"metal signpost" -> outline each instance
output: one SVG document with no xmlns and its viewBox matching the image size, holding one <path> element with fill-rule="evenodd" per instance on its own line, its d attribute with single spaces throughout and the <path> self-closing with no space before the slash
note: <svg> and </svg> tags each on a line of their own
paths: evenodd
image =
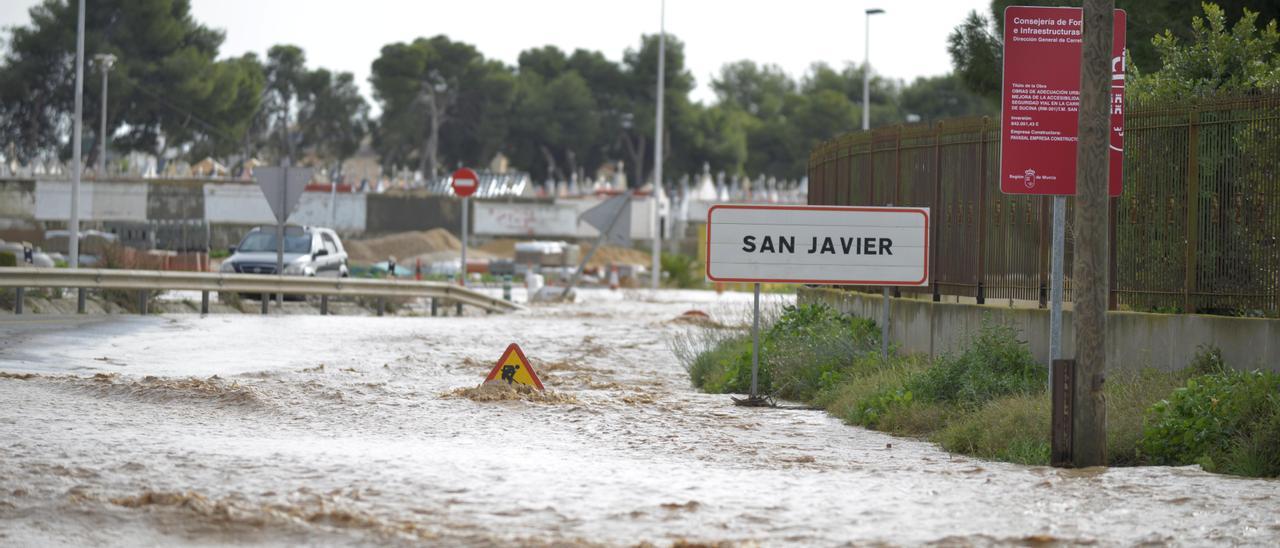
<svg viewBox="0 0 1280 548">
<path fill-rule="evenodd" d="M 613 245 L 621 247 L 630 247 L 631 219 L 631 202 L 633 190 L 611 198 L 582 213 L 579 218 L 598 230 L 600 235 L 590 250 L 582 259 L 570 280 L 561 293 L 559 300 L 565 300 L 576 285 L 584 271 L 586 265 L 599 248 L 605 245 Z"/>
<path fill-rule="evenodd" d="M 1078 117 L 1080 94 L 1082 9 L 1072 8 L 1010 6 L 1005 10 L 1001 129 L 1001 191 L 1007 194 L 1053 195 L 1053 211 L 1050 295 L 1050 363 L 1062 357 L 1061 346 L 1066 197 L 1076 194 L 1076 172 Z M 1109 192 L 1112 197 L 1120 197 L 1122 186 L 1125 11 L 1115 10 L 1112 54 L 1111 149 Z"/>
<path fill-rule="evenodd" d="M 301 196 L 312 177 L 312 169 L 284 166 L 280 167 L 254 167 L 254 175 L 277 221 L 277 275 L 283 275 L 284 269 L 283 261 L 285 224 L 289 216 L 299 201 Z M 283 294 L 278 294 L 279 302 L 283 306 Z M 264 295 L 263 309 L 266 310 L 266 299 Z"/>
<path fill-rule="evenodd" d="M 467 287 L 467 260 L 466 256 L 468 244 L 468 225 L 469 197 L 477 191 L 479 178 L 473 170 L 464 167 L 459 169 L 452 174 L 451 186 L 455 194 L 462 198 L 461 223 L 461 246 L 459 282 L 462 287 Z M 462 313 L 462 306 L 460 302 L 457 306 L 458 315 Z"/>
<path fill-rule="evenodd" d="M 751 394 L 746 404 L 759 405 L 765 401 L 757 393 L 760 283 L 777 283 L 894 286 L 928 286 L 929 208 L 901 207 L 867 207 L 715 205 L 708 212 L 706 250 L 706 276 L 714 282 L 754 282 L 753 356 Z"/>
</svg>

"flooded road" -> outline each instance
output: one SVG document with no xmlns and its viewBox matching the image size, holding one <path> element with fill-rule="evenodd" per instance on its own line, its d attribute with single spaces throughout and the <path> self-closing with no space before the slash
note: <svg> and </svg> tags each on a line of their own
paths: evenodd
<svg viewBox="0 0 1280 548">
<path fill-rule="evenodd" d="M 688 326 L 672 320 L 687 309 L 703 309 L 724 322 L 742 319 L 750 295 L 587 291 L 578 304 L 542 306 L 512 315 L 462 318 L 179 316 L 0 319 L 0 545 L 258 544 L 623 545 L 694 542 L 754 545 L 922 544 L 971 545 L 1063 543 L 1277 545 L 1280 541 L 1280 482 L 1210 475 L 1192 467 L 1072 471 L 994 463 L 949 455 L 932 445 L 847 426 L 821 412 L 733 407 L 728 397 L 696 393 L 666 344 Z M 467 396 L 512 341 L 519 343 L 553 395 L 537 400 L 478 401 Z"/>
</svg>

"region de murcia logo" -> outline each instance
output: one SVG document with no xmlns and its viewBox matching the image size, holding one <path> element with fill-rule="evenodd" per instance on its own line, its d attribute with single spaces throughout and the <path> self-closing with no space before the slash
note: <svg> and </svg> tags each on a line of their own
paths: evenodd
<svg viewBox="0 0 1280 548">
<path fill-rule="evenodd" d="M 1035 186 L 1037 178 L 1035 169 L 1027 169 L 1024 173 L 1023 181 L 1026 188 L 1029 189 L 1033 189 Z"/>
</svg>

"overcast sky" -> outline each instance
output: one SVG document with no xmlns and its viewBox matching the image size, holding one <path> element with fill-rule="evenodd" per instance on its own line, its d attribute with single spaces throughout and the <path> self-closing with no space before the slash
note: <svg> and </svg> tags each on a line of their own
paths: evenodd
<svg viewBox="0 0 1280 548">
<path fill-rule="evenodd" d="M 263 55 L 273 44 L 292 43 L 305 49 L 309 66 L 352 72 L 367 96 L 370 65 L 384 44 L 440 34 L 475 45 L 485 56 L 514 64 L 521 50 L 551 44 L 567 51 L 579 48 L 602 51 L 609 59 L 620 60 L 626 49 L 638 47 L 640 35 L 659 31 L 660 1 L 563 0 L 192 0 L 196 20 L 227 33 L 221 55 L 234 56 L 250 51 Z M 778 65 L 798 78 L 812 62 L 822 61 L 837 66 L 863 59 L 865 8 L 883 8 L 887 13 L 871 17 L 871 63 L 875 72 L 906 81 L 951 71 L 945 38 L 971 9 L 986 13 L 990 0 L 667 0 L 666 29 L 686 43 L 686 63 L 698 82 L 693 99 L 710 103 L 715 97 L 708 84 L 723 64 L 743 59 Z M 29 24 L 27 10 L 39 0 L 4 0 L 0 2 L 0 27 Z"/>
</svg>

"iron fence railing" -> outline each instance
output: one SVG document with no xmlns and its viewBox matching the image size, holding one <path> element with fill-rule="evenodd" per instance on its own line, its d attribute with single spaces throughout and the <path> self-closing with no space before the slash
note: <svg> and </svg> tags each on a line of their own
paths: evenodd
<svg viewBox="0 0 1280 548">
<path fill-rule="evenodd" d="M 1131 108 L 1125 116 L 1124 195 L 1111 200 L 1111 307 L 1135 310 L 1200 312 L 1280 316 L 1280 95 L 1203 102 L 1188 108 Z M 933 272 L 930 289 L 935 299 L 951 295 L 973 297 L 978 300 L 1010 298 L 1046 302 L 1048 293 L 1051 208 L 1050 197 L 1003 195 L 998 188 L 999 124 L 996 118 L 949 119 L 931 126 L 903 125 L 850 134 L 821 144 L 811 153 L 809 165 L 809 203 L 825 205 L 883 205 L 924 206 L 932 209 Z M 1072 198 L 1068 199 L 1065 297 L 1070 300 Z"/>
</svg>

